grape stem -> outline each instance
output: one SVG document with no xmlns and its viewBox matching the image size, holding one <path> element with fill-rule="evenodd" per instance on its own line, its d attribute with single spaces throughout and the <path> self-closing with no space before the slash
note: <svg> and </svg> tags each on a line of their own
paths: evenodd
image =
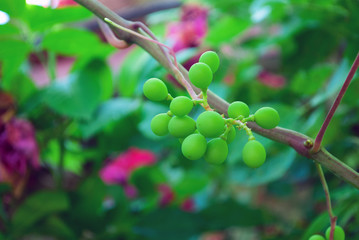
<svg viewBox="0 0 359 240">
<path fill-rule="evenodd" d="M 138 29 L 142 29 L 150 38 L 143 35 L 142 34 L 130 29 L 130 28 L 125 27 L 118 24 L 108 18 L 105 17 L 104 20 L 107 23 L 121 30 L 143 39 L 156 44 L 159 46 L 161 51 L 165 56 L 174 74 L 176 79 L 185 87 L 187 91 L 190 95 L 192 99 L 196 99 L 197 95 L 190 84 L 186 80 L 180 71 L 178 67 L 178 64 L 177 59 L 174 52 L 171 48 L 164 44 L 158 41 L 158 40 L 153 33 L 149 30 L 147 26 L 141 22 L 136 22 L 132 23 L 131 28 Z M 163 49 L 166 48 L 169 52 L 173 59 L 173 62 L 167 52 Z M 115 34 L 111 35 L 111 40 L 114 35 Z M 202 106 L 205 108 L 206 110 L 206 106 Z M 124 41 L 122 40 L 117 40 L 120 41 Z"/>
<path fill-rule="evenodd" d="M 225 141 L 227 141 L 229 131 L 230 131 L 232 124 L 228 123 L 226 124 L 226 128 L 225 132 L 219 137 L 221 138 Z"/>
<path fill-rule="evenodd" d="M 331 226 L 330 229 L 330 236 L 329 240 L 333 240 L 334 236 L 334 231 L 336 224 L 337 218 L 334 214 L 332 208 L 331 199 L 329 190 L 321 165 L 317 163 L 315 163 L 319 177 L 323 187 L 323 189 L 325 193 L 327 208 L 329 214 Z"/>
<path fill-rule="evenodd" d="M 246 124 L 239 120 L 234 121 L 239 125 L 238 127 L 239 131 L 240 129 L 244 129 L 245 130 L 247 135 L 248 135 L 248 141 L 255 140 L 255 138 L 251 130 Z"/>
<path fill-rule="evenodd" d="M 112 29 L 116 35 L 118 37 L 128 43 L 134 43 L 141 47 L 155 59 L 169 72 L 174 75 L 177 79 L 186 89 L 193 99 L 198 99 L 197 94 L 200 94 L 201 90 L 193 85 L 189 80 L 188 75 L 188 71 L 180 64 L 178 64 L 178 68 L 174 67 L 173 61 L 168 61 L 168 55 L 164 53 L 161 47 L 154 41 L 145 37 L 132 34 L 127 31 L 123 30 L 124 28 L 131 29 L 133 22 L 125 20 L 109 9 L 100 2 L 96 0 L 74 0 L 88 9 L 101 19 L 108 18 L 121 27 Z M 351 184 L 359 190 L 359 173 L 354 170 L 331 154 L 319 145 L 319 150 L 315 152 L 310 150 L 312 149 L 307 147 L 309 146 L 304 144 L 307 140 L 312 140 L 310 137 L 295 131 L 288 129 L 277 127 L 273 129 L 264 129 L 260 127 L 254 122 L 247 122 L 246 125 L 253 131 L 263 136 L 273 140 L 287 145 L 293 148 L 300 154 L 320 164 L 335 174 L 340 178 Z M 227 114 L 227 111 L 229 104 L 224 100 L 215 94 L 208 90 L 207 92 L 208 98 L 208 104 L 213 108 L 220 113 Z M 354 64 L 357 64 L 357 59 Z"/>
<path fill-rule="evenodd" d="M 344 95 L 348 88 L 350 83 L 354 76 L 359 66 L 359 53 L 358 53 L 352 65 L 348 75 L 340 91 L 337 96 L 328 113 L 317 135 L 315 140 L 314 145 L 311 151 L 314 153 L 318 152 L 320 148 L 325 132 L 331 120 L 341 101 Z"/>
</svg>

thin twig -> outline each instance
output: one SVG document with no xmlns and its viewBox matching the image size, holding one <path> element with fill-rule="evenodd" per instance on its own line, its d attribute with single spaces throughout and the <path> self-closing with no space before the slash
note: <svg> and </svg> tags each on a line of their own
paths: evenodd
<svg viewBox="0 0 359 240">
<path fill-rule="evenodd" d="M 319 177 L 323 187 L 323 189 L 325 193 L 327 209 L 329 214 L 330 220 L 331 225 L 330 236 L 329 240 L 333 240 L 334 235 L 334 231 L 336 224 L 337 217 L 334 214 L 332 209 L 330 193 L 329 190 L 321 165 L 317 163 L 315 163 Z"/>
<path fill-rule="evenodd" d="M 332 118 L 342 99 L 353 77 L 359 66 L 359 53 L 358 53 L 351 68 L 347 77 L 342 87 L 328 113 L 317 135 L 315 140 L 314 145 L 311 151 L 314 153 L 319 151 L 325 132 Z"/>
<path fill-rule="evenodd" d="M 115 47 L 119 49 L 124 49 L 129 47 L 130 46 L 126 41 L 118 39 L 112 31 L 110 27 L 101 20 L 98 18 L 97 17 L 97 21 L 101 30 L 105 37 L 108 43 Z"/>
<path fill-rule="evenodd" d="M 122 26 L 114 22 L 107 18 L 104 18 L 104 21 L 112 25 L 117 28 L 121 29 L 121 30 L 129 33 L 143 39 L 156 44 L 167 49 L 171 52 L 172 51 L 173 52 L 171 48 L 160 42 L 154 39 L 145 36 L 128 28 Z M 175 54 L 173 54 L 174 62 L 175 65 L 173 71 L 174 69 L 175 76 L 186 89 L 189 93 L 192 99 L 196 99 L 197 94 L 194 91 L 191 85 L 188 83 L 179 70 Z M 169 59 L 168 59 L 171 67 L 173 68 L 173 64 L 171 60 Z M 165 54 L 166 58 L 168 58 L 169 57 Z"/>
</svg>

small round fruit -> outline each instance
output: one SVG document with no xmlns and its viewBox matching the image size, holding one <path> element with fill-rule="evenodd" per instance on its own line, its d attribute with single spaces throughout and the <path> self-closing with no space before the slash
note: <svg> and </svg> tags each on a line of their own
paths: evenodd
<svg viewBox="0 0 359 240">
<path fill-rule="evenodd" d="M 199 159 L 205 154 L 207 146 L 207 142 L 204 136 L 200 134 L 192 134 L 188 136 L 187 136 L 184 140 L 181 147 L 183 155 L 188 159 L 192 160 L 196 160 Z"/>
<path fill-rule="evenodd" d="M 312 235 L 309 239 L 310 240 L 324 240 L 326 239 L 322 236 L 317 234 L 316 235 Z"/>
<path fill-rule="evenodd" d="M 187 97 L 183 96 L 180 96 L 173 99 L 170 104 L 170 110 L 174 115 L 179 116 L 184 116 L 190 113 L 193 107 L 193 103 L 191 99 Z"/>
<path fill-rule="evenodd" d="M 247 117 L 249 116 L 250 112 L 248 105 L 245 103 L 240 101 L 236 101 L 232 103 L 231 103 L 228 108 L 228 116 L 231 118 L 236 118 L 240 116 Z"/>
<path fill-rule="evenodd" d="M 200 133 L 206 137 L 210 138 L 214 138 L 219 136 L 224 132 L 225 122 L 221 115 L 219 113 L 212 111 L 206 111 L 202 113 L 201 113 L 197 119 L 197 128 Z"/>
<path fill-rule="evenodd" d="M 274 109 L 270 107 L 264 107 L 259 109 L 255 112 L 254 117 L 256 123 L 263 128 L 267 129 L 271 129 L 276 127 L 279 123 L 280 119 L 278 112 Z"/>
<path fill-rule="evenodd" d="M 231 128 L 228 133 L 227 138 L 227 143 L 229 144 L 234 141 L 236 134 L 236 130 L 234 126 L 232 124 Z"/>
<path fill-rule="evenodd" d="M 143 88 L 143 92 L 146 97 L 150 100 L 155 101 L 162 101 L 166 99 L 168 95 L 168 90 L 166 86 L 163 81 L 157 78 L 151 78 L 144 83 Z"/>
<path fill-rule="evenodd" d="M 156 115 L 151 121 L 151 129 L 153 132 L 155 134 L 159 136 L 163 136 L 167 135 L 169 131 L 168 130 L 169 120 L 170 122 L 171 118 L 167 113 L 163 113 Z"/>
<path fill-rule="evenodd" d="M 341 226 L 335 226 L 334 231 L 334 235 L 333 240 L 345 240 L 345 233 Z M 330 234 L 330 227 L 328 227 L 325 234 L 327 239 L 328 240 L 329 240 Z"/>
<path fill-rule="evenodd" d="M 207 143 L 207 148 L 204 158 L 207 162 L 214 164 L 219 164 L 223 163 L 226 159 L 228 154 L 228 144 L 223 139 L 219 138 L 214 138 Z"/>
<path fill-rule="evenodd" d="M 207 89 L 211 82 L 212 82 L 213 74 L 210 67 L 206 64 L 202 63 L 196 63 L 192 65 L 189 71 L 189 78 L 192 83 L 197 87 L 201 89 Z"/>
<path fill-rule="evenodd" d="M 187 115 L 182 117 L 175 116 L 170 119 L 168 126 L 169 133 L 173 136 L 178 138 L 182 138 L 186 137 L 191 134 L 196 130 L 196 124 L 194 120 L 188 116 Z"/>
<path fill-rule="evenodd" d="M 212 51 L 206 51 L 200 56 L 199 61 L 200 62 L 207 64 L 211 69 L 212 73 L 215 73 L 217 70 L 219 66 L 220 61 L 218 56 L 216 52 Z"/>
<path fill-rule="evenodd" d="M 257 168 L 261 166 L 265 161 L 266 157 L 266 154 L 265 149 L 261 143 L 255 140 L 249 140 L 245 145 L 242 151 L 242 155 L 244 163 L 249 167 L 253 168 Z"/>
</svg>

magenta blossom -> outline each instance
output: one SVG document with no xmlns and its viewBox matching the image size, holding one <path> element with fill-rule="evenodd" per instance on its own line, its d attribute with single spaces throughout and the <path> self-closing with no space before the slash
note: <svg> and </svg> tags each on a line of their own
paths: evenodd
<svg viewBox="0 0 359 240">
<path fill-rule="evenodd" d="M 155 154 L 150 151 L 146 150 L 142 150 L 137 148 L 130 148 L 125 152 L 121 154 L 115 159 L 100 170 L 100 176 L 103 181 L 108 184 L 118 184 L 125 185 L 128 179 L 132 172 L 138 168 L 145 166 L 154 164 L 156 162 L 156 158 Z"/>
<path fill-rule="evenodd" d="M 0 164 L 7 174 L 17 174 L 21 176 L 24 176 L 29 168 L 36 168 L 40 166 L 39 159 L 39 155 L 38 146 L 35 137 L 35 132 L 33 127 L 31 123 L 26 120 L 22 119 L 13 118 L 5 124 L 0 125 Z"/>
<path fill-rule="evenodd" d="M 175 198 L 175 194 L 171 187 L 169 185 L 165 184 L 159 184 L 157 187 L 158 190 L 160 195 L 159 204 L 159 206 L 163 207 L 169 205 Z"/>
<path fill-rule="evenodd" d="M 262 70 L 257 76 L 258 80 L 265 85 L 269 87 L 279 89 L 284 87 L 286 83 L 286 78 L 281 75 L 277 74 L 264 70 Z"/>
<path fill-rule="evenodd" d="M 176 52 L 186 48 L 195 47 L 200 45 L 208 30 L 207 19 L 208 14 L 208 10 L 198 5 L 186 5 L 182 8 L 181 21 L 169 24 L 167 31 L 167 37 L 172 43 L 173 50 Z"/>
</svg>

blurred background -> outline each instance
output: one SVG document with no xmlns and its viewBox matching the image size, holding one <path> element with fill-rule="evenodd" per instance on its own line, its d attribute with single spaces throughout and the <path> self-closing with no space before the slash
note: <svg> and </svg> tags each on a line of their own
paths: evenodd
<svg viewBox="0 0 359 240">
<path fill-rule="evenodd" d="M 312 161 L 297 154 L 289 147 L 255 135 L 267 150 L 267 162 L 257 170 L 250 169 L 242 163 L 241 151 L 246 141 L 246 134 L 238 131 L 235 141 L 231 144 L 227 161 L 221 166 L 208 165 L 204 160 L 190 161 L 182 156 L 178 140 L 172 137 L 156 137 L 150 130 L 150 122 L 153 116 L 168 110 L 168 102 L 153 103 L 143 97 L 142 86 L 145 80 L 152 77 L 164 79 L 173 96 L 186 95 L 184 89 L 148 54 L 135 45 L 125 49 L 117 49 L 107 44 L 91 12 L 69 0 L 1 0 L 0 5 L 0 216 L 0 239 L 62 239 L 229 240 L 251 240 L 308 239 L 311 234 L 324 232 L 329 225 L 324 193 Z M 253 114 L 261 106 L 276 107 L 281 117 L 280 126 L 315 137 L 358 52 L 359 40 L 359 2 L 355 0 L 233 0 L 227 1 L 205 0 L 191 1 L 101 0 L 105 4 L 126 19 L 144 21 L 162 42 L 172 47 L 181 63 L 188 69 L 206 49 L 216 51 L 222 62 L 209 89 L 230 102 L 238 100 L 248 103 Z M 359 170 L 359 83 L 357 74 L 349 88 L 324 137 L 324 144 L 328 150 L 354 169 Z M 359 239 L 359 191 L 330 173 L 325 171 L 339 223 L 345 230 L 348 239 Z M 190 116 L 196 118 L 203 110 L 195 107 Z"/>
</svg>

